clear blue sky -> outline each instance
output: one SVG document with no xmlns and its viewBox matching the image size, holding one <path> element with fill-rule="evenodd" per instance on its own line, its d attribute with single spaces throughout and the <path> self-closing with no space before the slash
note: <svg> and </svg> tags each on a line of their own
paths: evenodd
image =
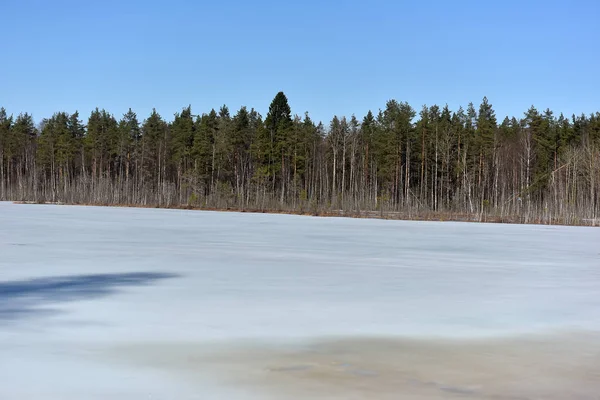
<svg viewBox="0 0 600 400">
<path fill-rule="evenodd" d="M 282 89 L 288 96 L 294 114 L 309 111 L 313 119 L 328 121 L 334 114 L 361 117 L 369 110 L 382 109 L 389 98 L 408 102 L 418 110 L 424 104 L 448 104 L 454 110 L 472 100 L 476 105 L 487 95 L 501 120 L 506 114 L 520 116 L 530 105 L 567 114 L 600 111 L 600 0 L 411 1 L 284 1 L 224 1 L 131 1 L 1 0 L 0 104 L 14 115 L 27 110 L 38 121 L 56 111 L 79 111 L 86 120 L 92 108 L 102 107 L 119 117 L 131 106 L 142 121 L 154 107 L 167 119 L 189 103 L 196 114 L 227 104 L 233 114 L 241 105 L 256 108 L 264 116 L 274 95 Z"/>
</svg>

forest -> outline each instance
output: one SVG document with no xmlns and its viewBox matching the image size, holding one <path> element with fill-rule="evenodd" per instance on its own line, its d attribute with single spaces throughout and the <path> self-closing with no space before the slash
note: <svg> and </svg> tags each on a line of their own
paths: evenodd
<svg viewBox="0 0 600 400">
<path fill-rule="evenodd" d="M 600 213 L 600 114 L 563 116 L 548 109 L 541 111 L 532 106 L 519 117 L 498 119 L 487 97 L 477 107 L 472 103 L 453 111 L 446 106 L 424 106 L 417 110 L 407 103 L 390 100 L 378 112 L 368 112 L 363 118 L 335 116 L 326 124 L 314 122 L 307 114 L 293 115 L 285 93 L 278 92 L 264 118 L 254 109 L 243 107 L 233 113 L 225 106 L 197 115 L 188 106 L 167 120 L 155 111 L 142 120 L 131 109 L 119 118 L 104 109 L 94 109 L 86 120 L 77 113 L 58 112 L 36 124 L 31 114 L 10 115 L 5 108 L 0 108 L 0 200 L 51 203 L 270 211 L 328 215 L 374 216 L 413 219 L 445 219 L 534 223 L 597 224 Z"/>
</svg>

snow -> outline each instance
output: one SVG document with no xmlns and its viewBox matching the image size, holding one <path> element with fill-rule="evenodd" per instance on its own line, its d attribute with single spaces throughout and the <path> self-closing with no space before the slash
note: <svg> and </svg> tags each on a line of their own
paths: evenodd
<svg viewBox="0 0 600 400">
<path fill-rule="evenodd" d="M 274 347 L 338 337 L 426 339 L 493 340 L 531 335 L 600 332 L 600 228 L 396 221 L 132 208 L 113 208 L 0 203 L 0 399 L 122 399 L 267 398 L 248 389 L 219 383 L 201 370 L 191 379 L 184 379 L 172 369 L 156 365 L 169 363 L 155 354 L 143 362 L 132 355 L 140 345 L 150 353 L 165 346 L 230 347 L 244 343 L 264 343 Z"/>
</svg>

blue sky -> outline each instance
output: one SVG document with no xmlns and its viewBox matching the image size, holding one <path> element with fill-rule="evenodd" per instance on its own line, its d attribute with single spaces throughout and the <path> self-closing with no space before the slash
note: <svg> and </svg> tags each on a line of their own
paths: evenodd
<svg viewBox="0 0 600 400">
<path fill-rule="evenodd" d="M 38 121 L 56 111 L 79 111 L 86 120 L 93 107 L 105 108 L 119 118 L 130 106 L 143 120 L 154 107 L 167 119 L 189 103 L 196 114 L 227 104 L 233 113 L 242 105 L 255 108 L 265 116 L 270 101 L 280 89 L 287 93 L 293 113 L 309 112 L 313 119 L 327 121 L 335 114 L 361 117 L 369 110 L 382 109 L 389 98 L 408 102 L 418 110 L 424 104 L 447 104 L 454 110 L 472 100 L 476 105 L 487 95 L 500 120 L 507 114 L 520 116 L 530 105 L 567 114 L 600 111 L 600 2 L 595 0 L 547 1 L 436 1 L 264 1 L 131 1 L 1 0 L 0 104 L 11 114 L 27 111 Z"/>
</svg>

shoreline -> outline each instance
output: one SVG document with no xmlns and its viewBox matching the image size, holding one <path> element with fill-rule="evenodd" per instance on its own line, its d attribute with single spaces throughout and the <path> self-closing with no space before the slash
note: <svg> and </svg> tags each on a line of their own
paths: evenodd
<svg viewBox="0 0 600 400">
<path fill-rule="evenodd" d="M 480 216 L 462 213 L 444 212 L 435 212 L 413 213 L 398 211 L 383 212 L 379 211 L 348 211 L 340 210 L 336 211 L 310 212 L 298 210 L 285 210 L 231 207 L 201 207 L 188 205 L 172 206 L 129 204 L 76 203 L 56 202 L 16 201 L 7 201 L 19 205 L 49 205 L 95 207 L 130 208 L 175 210 L 200 211 L 284 215 L 319 217 L 365 219 L 401 221 L 453 222 L 496 224 L 526 225 L 564 226 L 581 227 L 600 227 L 600 219 L 581 219 L 581 223 L 567 223 L 558 219 L 549 221 L 545 220 L 535 219 L 525 222 L 520 221 L 518 216 L 507 217 L 491 216 Z"/>
</svg>

